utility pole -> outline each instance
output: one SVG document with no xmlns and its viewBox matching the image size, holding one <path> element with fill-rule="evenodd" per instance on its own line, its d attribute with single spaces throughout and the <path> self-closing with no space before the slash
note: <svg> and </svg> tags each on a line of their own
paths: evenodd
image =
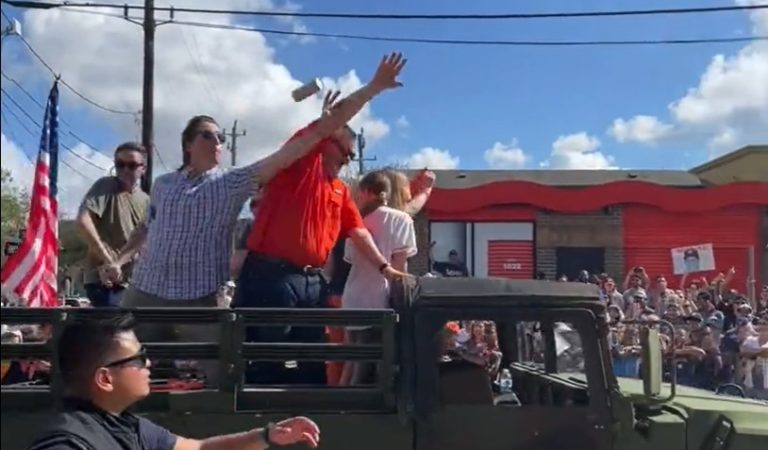
<svg viewBox="0 0 768 450">
<path fill-rule="evenodd" d="M 153 102 L 154 68 L 154 50 L 155 30 L 156 26 L 154 14 L 154 0 L 145 0 L 143 28 L 144 34 L 144 52 L 143 85 L 142 128 L 142 144 L 147 151 L 146 160 L 146 172 L 141 184 L 144 191 L 149 193 L 151 188 L 153 169 L 154 144 L 153 141 Z"/>
<path fill-rule="evenodd" d="M 236 167 L 237 143 L 237 138 L 241 136 L 246 136 L 246 129 L 239 133 L 237 129 L 238 120 L 235 120 L 232 128 L 230 133 L 224 132 L 225 136 L 226 135 L 230 138 L 228 148 L 231 153 L 231 163 L 232 167 Z"/>
<path fill-rule="evenodd" d="M 361 128 L 360 132 L 357 136 L 358 159 L 359 171 L 359 176 L 362 176 L 364 173 L 364 161 L 375 161 L 378 159 L 375 157 L 368 159 L 364 158 L 364 150 L 366 146 L 366 142 L 364 136 L 364 130 L 365 129 Z"/>
</svg>

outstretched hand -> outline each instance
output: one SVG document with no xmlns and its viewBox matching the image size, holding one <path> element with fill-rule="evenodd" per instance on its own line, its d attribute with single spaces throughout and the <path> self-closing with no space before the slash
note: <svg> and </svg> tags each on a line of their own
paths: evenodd
<svg viewBox="0 0 768 450">
<path fill-rule="evenodd" d="M 324 117 L 330 114 L 333 109 L 338 105 L 337 101 L 339 96 L 340 96 L 341 92 L 340 90 L 331 90 L 326 93 L 323 101 L 322 112 L 322 116 Z"/>
<path fill-rule="evenodd" d="M 403 57 L 402 53 L 393 53 L 395 52 L 383 57 L 377 69 L 371 82 L 373 86 L 380 90 L 383 90 L 401 87 L 402 83 L 397 78 L 408 60 Z"/>
<path fill-rule="evenodd" d="M 318 426 L 311 420 L 305 417 L 294 417 L 277 423 L 270 431 L 269 440 L 273 443 L 282 446 L 300 443 L 304 443 L 313 448 L 317 448 L 320 437 L 320 431 Z"/>
</svg>

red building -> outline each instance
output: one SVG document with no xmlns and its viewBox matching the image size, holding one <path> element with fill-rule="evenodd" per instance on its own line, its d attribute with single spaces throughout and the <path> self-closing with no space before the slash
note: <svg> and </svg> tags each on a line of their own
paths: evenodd
<svg viewBox="0 0 768 450">
<path fill-rule="evenodd" d="M 431 257 L 437 261 L 445 260 L 449 251 L 455 248 L 474 276 L 497 276 L 513 278 L 532 278 L 541 271 L 549 280 L 563 274 L 573 278 L 583 269 L 593 272 L 607 272 L 620 282 L 631 267 L 643 266 L 651 276 L 665 275 L 673 286 L 678 284 L 680 275 L 673 274 L 672 248 L 711 244 L 717 270 L 696 272 L 690 276 L 710 278 L 734 265 L 737 274 L 731 286 L 745 293 L 767 281 L 768 257 L 768 147 L 748 147 L 689 171 L 604 171 L 588 170 L 482 171 L 439 171 L 437 185 L 423 215 L 417 221 L 420 238 L 420 256 L 412 263 L 415 271 L 426 271 L 430 242 L 435 242 Z"/>
</svg>

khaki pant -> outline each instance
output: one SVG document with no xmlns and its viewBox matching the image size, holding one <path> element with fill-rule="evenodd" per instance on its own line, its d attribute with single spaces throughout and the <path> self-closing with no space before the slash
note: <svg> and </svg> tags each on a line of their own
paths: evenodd
<svg viewBox="0 0 768 450">
<path fill-rule="evenodd" d="M 137 338 L 143 342 L 219 342 L 220 336 L 220 325 L 149 323 L 143 324 L 139 323 L 136 330 Z M 120 307 L 129 308 L 152 307 L 172 308 L 217 307 L 216 293 L 194 299 L 172 300 L 153 295 L 139 290 L 130 286 L 123 294 Z M 208 387 L 213 387 L 217 385 L 219 372 L 219 361 L 207 360 L 200 360 L 198 365 L 206 377 Z"/>
</svg>

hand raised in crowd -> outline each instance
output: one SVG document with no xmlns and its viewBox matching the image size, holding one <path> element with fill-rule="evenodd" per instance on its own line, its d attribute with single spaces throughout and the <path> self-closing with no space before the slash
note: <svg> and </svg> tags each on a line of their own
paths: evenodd
<svg viewBox="0 0 768 450">
<path fill-rule="evenodd" d="M 313 448 L 317 448 L 320 437 L 320 431 L 318 426 L 311 420 L 305 417 L 295 417 L 280 422 L 270 429 L 268 438 L 270 442 L 280 446 L 284 446 L 299 443 L 305 443 Z"/>
<path fill-rule="evenodd" d="M 415 181 L 415 192 L 421 192 L 430 189 L 434 186 L 436 179 L 436 174 L 432 171 L 426 168 L 421 171 L 417 174 Z"/>
<path fill-rule="evenodd" d="M 378 90 L 394 89 L 392 88 L 402 87 L 402 83 L 397 80 L 400 73 L 404 67 L 407 61 L 402 54 L 393 52 L 387 56 L 383 57 L 378 67 L 370 84 Z"/>
</svg>

